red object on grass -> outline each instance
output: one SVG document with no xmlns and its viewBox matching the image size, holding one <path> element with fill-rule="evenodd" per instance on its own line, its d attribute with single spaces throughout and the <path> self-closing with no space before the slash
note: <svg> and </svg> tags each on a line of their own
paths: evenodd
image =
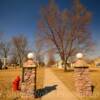
<svg viewBox="0 0 100 100">
<path fill-rule="evenodd" d="M 12 87 L 13 91 L 21 90 L 19 88 L 20 78 L 18 75 L 16 78 L 12 83 Z"/>
</svg>

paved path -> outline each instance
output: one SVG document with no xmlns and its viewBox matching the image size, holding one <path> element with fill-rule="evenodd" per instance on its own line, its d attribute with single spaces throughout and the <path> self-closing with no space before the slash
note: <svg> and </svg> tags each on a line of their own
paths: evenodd
<svg viewBox="0 0 100 100">
<path fill-rule="evenodd" d="M 44 87 L 46 87 L 47 94 L 46 92 L 45 94 L 42 98 L 42 100 L 78 100 L 69 90 L 66 86 L 65 88 L 65 86 L 54 74 L 51 70 L 52 69 L 47 68 L 46 67 L 45 72 Z"/>
</svg>

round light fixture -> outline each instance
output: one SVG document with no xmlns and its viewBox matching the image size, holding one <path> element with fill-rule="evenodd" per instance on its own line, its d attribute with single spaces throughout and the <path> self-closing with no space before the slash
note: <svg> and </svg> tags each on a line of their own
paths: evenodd
<svg viewBox="0 0 100 100">
<path fill-rule="evenodd" d="M 76 56 L 76 58 L 80 59 L 83 58 L 83 54 L 81 53 L 77 53 Z"/>
<path fill-rule="evenodd" d="M 27 58 L 29 59 L 33 59 L 34 57 L 34 53 L 28 53 Z"/>
</svg>

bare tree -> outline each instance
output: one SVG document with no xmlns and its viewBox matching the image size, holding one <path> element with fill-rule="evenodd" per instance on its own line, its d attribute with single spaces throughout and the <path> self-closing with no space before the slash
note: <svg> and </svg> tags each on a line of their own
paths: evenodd
<svg viewBox="0 0 100 100">
<path fill-rule="evenodd" d="M 7 60 L 10 50 L 10 42 L 8 41 L 4 41 L 4 36 L 3 38 L 4 33 L 0 33 L 0 55 L 3 59 L 1 60 L 3 60 L 3 64 L 6 69 Z"/>
<path fill-rule="evenodd" d="M 28 48 L 27 50 L 28 43 L 27 38 L 23 35 L 18 35 L 20 36 L 16 36 L 12 38 L 12 41 L 14 49 L 14 53 L 16 56 L 18 60 L 20 67 L 22 67 L 22 63 L 25 57 L 26 57 L 27 52 Z"/>
<path fill-rule="evenodd" d="M 8 54 L 10 50 L 10 43 L 9 42 L 5 42 L 1 41 L 0 44 L 0 53 L 3 58 L 7 58 Z"/>
<path fill-rule="evenodd" d="M 50 51 L 49 49 L 47 55 L 48 53 L 48 61 L 47 65 L 50 66 L 54 65 L 56 61 L 55 60 L 54 53 L 55 55 L 55 50 L 51 49 Z"/>
<path fill-rule="evenodd" d="M 43 40 L 42 42 L 40 38 L 37 34 L 35 41 L 35 48 L 34 48 L 36 59 L 38 62 L 41 62 L 41 58 L 43 58 Z"/>
<path fill-rule="evenodd" d="M 10 48 L 10 42 L 1 41 L 0 44 L 0 54 L 3 59 L 2 58 L 3 62 L 3 67 L 6 68 L 7 68 L 6 64 L 7 66 L 7 59 L 9 54 Z"/>
<path fill-rule="evenodd" d="M 80 2 L 80 0 L 74 0 L 73 4 L 70 11 L 69 9 L 69 11 L 65 9 L 64 10 L 60 10 L 57 5 L 56 5 L 54 1 L 51 2 L 50 1 L 48 5 L 42 8 L 42 16 L 40 20 L 38 26 L 39 26 L 40 34 L 41 32 L 40 37 L 44 40 L 49 44 L 51 42 L 53 48 L 56 48 L 57 52 L 62 60 L 64 64 L 64 68 L 66 72 L 67 68 L 67 64 L 70 65 L 67 63 L 71 56 L 72 57 L 76 52 L 80 51 L 83 52 L 87 50 L 92 44 L 91 40 L 91 36 L 89 32 L 88 25 L 90 24 L 91 18 L 91 14 Z"/>
</svg>

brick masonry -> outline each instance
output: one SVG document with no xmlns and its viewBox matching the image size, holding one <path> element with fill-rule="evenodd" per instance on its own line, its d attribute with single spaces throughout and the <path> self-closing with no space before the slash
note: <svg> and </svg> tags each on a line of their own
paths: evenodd
<svg viewBox="0 0 100 100">
<path fill-rule="evenodd" d="M 75 64 L 74 70 L 74 74 L 75 86 L 77 93 L 81 96 L 92 96 L 93 93 L 92 88 L 92 84 L 91 80 L 89 76 L 89 67 L 86 66 L 86 62 L 83 60 L 78 60 Z"/>
<path fill-rule="evenodd" d="M 35 96 L 34 97 L 35 92 L 34 94 L 35 90 L 35 88 L 36 82 L 35 84 L 36 79 L 35 81 L 36 76 L 36 72 L 35 67 L 37 67 L 33 64 L 35 63 L 31 61 L 33 60 L 27 60 L 29 61 L 25 62 L 23 67 L 24 71 L 22 72 L 23 74 L 23 80 L 24 80 L 21 84 L 21 96 L 24 98 L 31 98 L 29 97 L 34 98 Z"/>
<path fill-rule="evenodd" d="M 75 76 L 75 85 L 77 93 L 79 93 L 80 96 L 91 96 L 92 94 L 92 83 L 89 77 L 89 68 L 87 67 L 76 67 L 74 68 Z"/>
</svg>

